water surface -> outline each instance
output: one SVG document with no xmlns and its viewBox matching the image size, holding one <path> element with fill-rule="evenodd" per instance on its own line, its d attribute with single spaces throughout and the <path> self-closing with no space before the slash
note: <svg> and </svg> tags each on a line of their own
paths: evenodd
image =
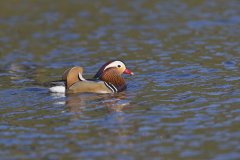
<svg viewBox="0 0 240 160">
<path fill-rule="evenodd" d="M 35 1 L 0 1 L 0 81 L 0 155 L 2 159 L 122 159 L 126 160 L 141 159 L 193 159 L 236 160 L 240 158 L 240 111 L 239 107 L 240 99 L 239 81 L 240 43 L 240 1 L 234 0 L 192 1 L 188 0 L 170 1 L 144 0 L 124 2 L 119 0 L 113 2 L 108 0 L 92 2 L 72 0 L 67 2 L 63 1 L 54 2 L 46 1 L 37 2 Z M 72 66 L 84 66 L 84 76 L 89 77 L 94 75 L 100 66 L 111 59 L 121 59 L 126 63 L 127 67 L 135 72 L 135 76 L 125 76 L 128 86 L 127 91 L 117 94 L 73 94 L 65 96 L 56 94 L 50 94 L 44 84 L 49 81 L 59 79 L 64 70 Z"/>
</svg>

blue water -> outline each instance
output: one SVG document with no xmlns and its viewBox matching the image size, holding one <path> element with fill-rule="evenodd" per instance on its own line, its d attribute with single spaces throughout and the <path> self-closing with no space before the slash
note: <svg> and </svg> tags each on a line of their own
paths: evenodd
<svg viewBox="0 0 240 160">
<path fill-rule="evenodd" d="M 187 0 L 179 1 L 132 1 L 127 3 L 120 1 L 102 1 L 97 2 L 72 0 L 68 2 L 62 1 L 54 2 L 38 2 L 26 1 L 0 2 L 0 60 L 0 153 L 1 159 L 121 159 L 127 160 L 140 159 L 191 159 L 236 160 L 240 159 L 240 120 L 239 61 L 240 46 L 239 37 L 240 14 L 239 10 L 240 2 L 236 0 L 191 1 Z M 102 64 L 112 59 L 122 59 L 136 76 L 124 76 L 128 86 L 127 90 L 121 93 L 113 94 L 72 94 L 66 95 L 49 93 L 45 83 L 60 78 L 65 69 L 74 66 L 83 66 L 85 77 L 92 77 Z"/>
</svg>

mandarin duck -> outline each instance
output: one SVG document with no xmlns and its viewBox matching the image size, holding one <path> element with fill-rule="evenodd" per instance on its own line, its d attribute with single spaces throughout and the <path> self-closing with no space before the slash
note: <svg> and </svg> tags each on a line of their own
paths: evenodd
<svg viewBox="0 0 240 160">
<path fill-rule="evenodd" d="M 87 92 L 94 93 L 111 93 L 120 92 L 126 89 L 126 84 L 124 78 L 120 75 L 124 73 L 126 74 L 133 75 L 134 73 L 128 69 L 127 69 L 125 65 L 122 61 L 116 60 L 112 61 L 110 61 L 104 64 L 98 71 L 92 79 L 85 79 L 82 74 L 83 72 L 83 68 L 81 67 L 73 67 L 67 70 L 63 73 L 62 80 L 54 81 L 50 82 L 50 89 L 49 87 L 50 92 L 73 93 Z"/>
</svg>

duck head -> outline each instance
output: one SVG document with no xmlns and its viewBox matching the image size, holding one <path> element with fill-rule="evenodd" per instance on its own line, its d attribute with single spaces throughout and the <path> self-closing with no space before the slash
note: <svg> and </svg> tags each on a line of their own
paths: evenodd
<svg viewBox="0 0 240 160">
<path fill-rule="evenodd" d="M 119 75 L 124 74 L 134 75 L 134 74 L 131 70 L 127 69 L 125 64 L 121 61 L 117 60 L 114 60 L 110 61 L 104 64 L 98 71 L 94 77 L 96 79 L 101 79 L 101 78 L 104 74 L 105 73 L 111 70 L 112 70 L 117 74 Z"/>
</svg>

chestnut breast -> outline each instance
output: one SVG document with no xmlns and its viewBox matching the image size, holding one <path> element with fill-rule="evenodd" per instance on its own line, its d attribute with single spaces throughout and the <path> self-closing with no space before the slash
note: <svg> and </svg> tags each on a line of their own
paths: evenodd
<svg viewBox="0 0 240 160">
<path fill-rule="evenodd" d="M 120 92 L 126 89 L 126 84 L 124 79 L 118 72 L 116 68 L 109 68 L 105 70 L 104 70 L 102 74 L 100 75 L 99 79 L 107 83 L 109 83 L 113 85 L 117 88 L 118 92 Z"/>
</svg>

